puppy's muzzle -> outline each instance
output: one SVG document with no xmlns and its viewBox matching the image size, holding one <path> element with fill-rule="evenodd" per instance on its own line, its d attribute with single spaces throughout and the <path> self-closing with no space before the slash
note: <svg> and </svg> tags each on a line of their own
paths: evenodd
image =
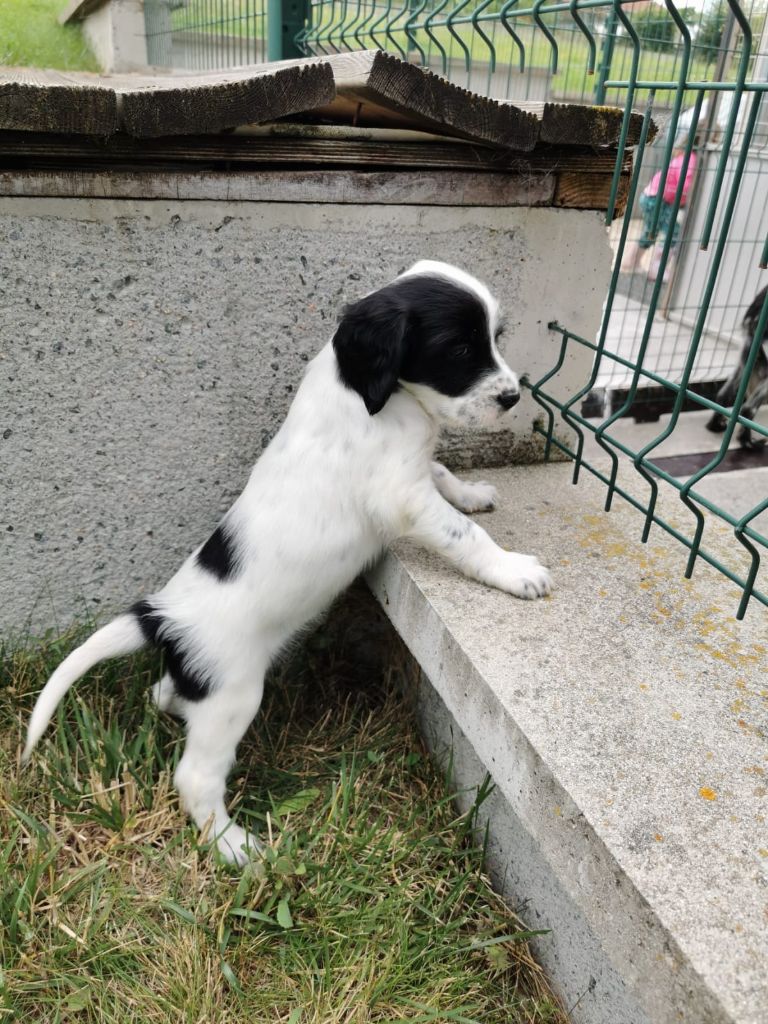
<svg viewBox="0 0 768 1024">
<path fill-rule="evenodd" d="M 506 390 L 496 396 L 496 400 L 504 410 L 509 410 L 517 404 L 520 398 L 520 393 L 516 390 Z"/>
</svg>

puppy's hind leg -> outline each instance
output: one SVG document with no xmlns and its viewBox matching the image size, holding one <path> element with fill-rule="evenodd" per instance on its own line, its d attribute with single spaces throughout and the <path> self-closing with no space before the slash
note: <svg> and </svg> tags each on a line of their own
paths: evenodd
<svg viewBox="0 0 768 1024">
<path fill-rule="evenodd" d="M 761 406 L 768 401 L 768 366 L 760 366 L 760 376 L 756 367 L 740 414 L 748 419 L 754 420 Z M 753 438 L 752 429 L 744 425 L 739 432 L 739 442 L 742 448 L 758 451 L 766 447 L 766 437 Z"/>
<path fill-rule="evenodd" d="M 718 391 L 716 395 L 716 401 L 721 405 L 728 407 L 732 406 L 740 383 L 748 353 L 748 345 L 742 350 L 739 363 L 734 369 L 731 374 Z M 706 429 L 715 433 L 721 433 L 726 430 L 728 423 L 728 417 L 721 412 L 714 412 L 706 424 Z"/>
<path fill-rule="evenodd" d="M 151 688 L 151 699 L 159 710 L 179 718 L 185 718 L 184 700 L 177 694 L 173 680 L 169 673 L 165 673 Z"/>
<path fill-rule="evenodd" d="M 174 780 L 183 804 L 197 826 L 202 829 L 210 824 L 210 834 L 219 852 L 227 862 L 243 865 L 262 848 L 258 840 L 231 820 L 225 806 L 226 778 L 235 761 L 237 746 L 259 708 L 263 692 L 263 671 L 243 680 L 226 682 L 201 701 L 184 701 L 183 712 L 187 727 L 187 738 L 184 753 L 177 767 Z"/>
</svg>

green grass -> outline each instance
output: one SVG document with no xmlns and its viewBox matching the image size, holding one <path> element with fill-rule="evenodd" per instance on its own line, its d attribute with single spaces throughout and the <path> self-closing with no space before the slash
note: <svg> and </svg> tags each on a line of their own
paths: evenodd
<svg viewBox="0 0 768 1024">
<path fill-rule="evenodd" d="M 66 701 L 29 769 L 18 768 L 22 724 L 47 673 L 78 640 L 76 632 L 5 654 L 0 684 L 0 1019 L 36 1022 L 260 1024 L 371 1024 L 388 1021 L 473 1021 L 488 1024 L 566 1024 L 528 950 L 526 929 L 487 885 L 472 816 L 457 816 L 442 778 L 422 750 L 408 700 L 398 692 L 406 669 L 381 669 L 394 663 L 392 643 L 373 606 L 359 596 L 334 615 L 331 626 L 313 635 L 271 681 L 263 709 L 242 747 L 229 791 L 238 817 L 268 840 L 266 869 L 239 874 L 216 861 L 179 809 L 170 781 L 182 744 L 179 724 L 150 707 L 146 692 L 158 669 L 151 656 L 107 664 L 82 681 Z"/>
<path fill-rule="evenodd" d="M 56 18 L 66 5 L 65 0 L 0 0 L 0 65 L 23 66 L 69 70 L 98 71 L 98 66 L 83 36 L 79 25 L 60 26 Z"/>
</svg>

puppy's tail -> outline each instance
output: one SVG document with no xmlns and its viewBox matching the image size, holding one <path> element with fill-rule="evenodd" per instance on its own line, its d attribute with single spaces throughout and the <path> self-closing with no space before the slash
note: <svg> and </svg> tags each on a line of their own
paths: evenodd
<svg viewBox="0 0 768 1024">
<path fill-rule="evenodd" d="M 145 646 L 146 641 L 136 616 L 129 612 L 118 617 L 95 633 L 83 644 L 68 655 L 54 672 L 39 695 L 29 722 L 26 743 L 21 760 L 26 761 L 46 728 L 56 708 L 71 686 L 89 669 L 103 660 L 135 652 Z"/>
</svg>

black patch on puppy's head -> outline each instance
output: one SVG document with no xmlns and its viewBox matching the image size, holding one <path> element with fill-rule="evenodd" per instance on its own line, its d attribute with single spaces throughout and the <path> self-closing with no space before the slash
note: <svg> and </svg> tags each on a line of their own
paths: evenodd
<svg viewBox="0 0 768 1024">
<path fill-rule="evenodd" d="M 345 307 L 333 341 L 341 378 L 344 384 L 362 397 L 369 414 L 373 415 L 379 412 L 395 389 L 404 357 L 408 324 L 408 308 L 391 285 Z"/>
<path fill-rule="evenodd" d="M 380 411 L 401 380 L 428 386 L 445 395 L 455 397 L 466 393 L 484 376 L 498 368 L 492 353 L 487 307 L 475 293 L 443 277 L 423 273 L 399 280 L 346 307 L 333 341 L 342 381 L 361 395 L 371 416 Z"/>
<path fill-rule="evenodd" d="M 485 376 L 499 368 L 492 351 L 487 305 L 475 293 L 447 279 L 426 275 L 419 275 L 404 280 L 400 285 L 409 304 L 410 341 L 400 374 L 402 380 L 428 386 L 442 394 L 453 397 L 464 395 Z"/>
</svg>

